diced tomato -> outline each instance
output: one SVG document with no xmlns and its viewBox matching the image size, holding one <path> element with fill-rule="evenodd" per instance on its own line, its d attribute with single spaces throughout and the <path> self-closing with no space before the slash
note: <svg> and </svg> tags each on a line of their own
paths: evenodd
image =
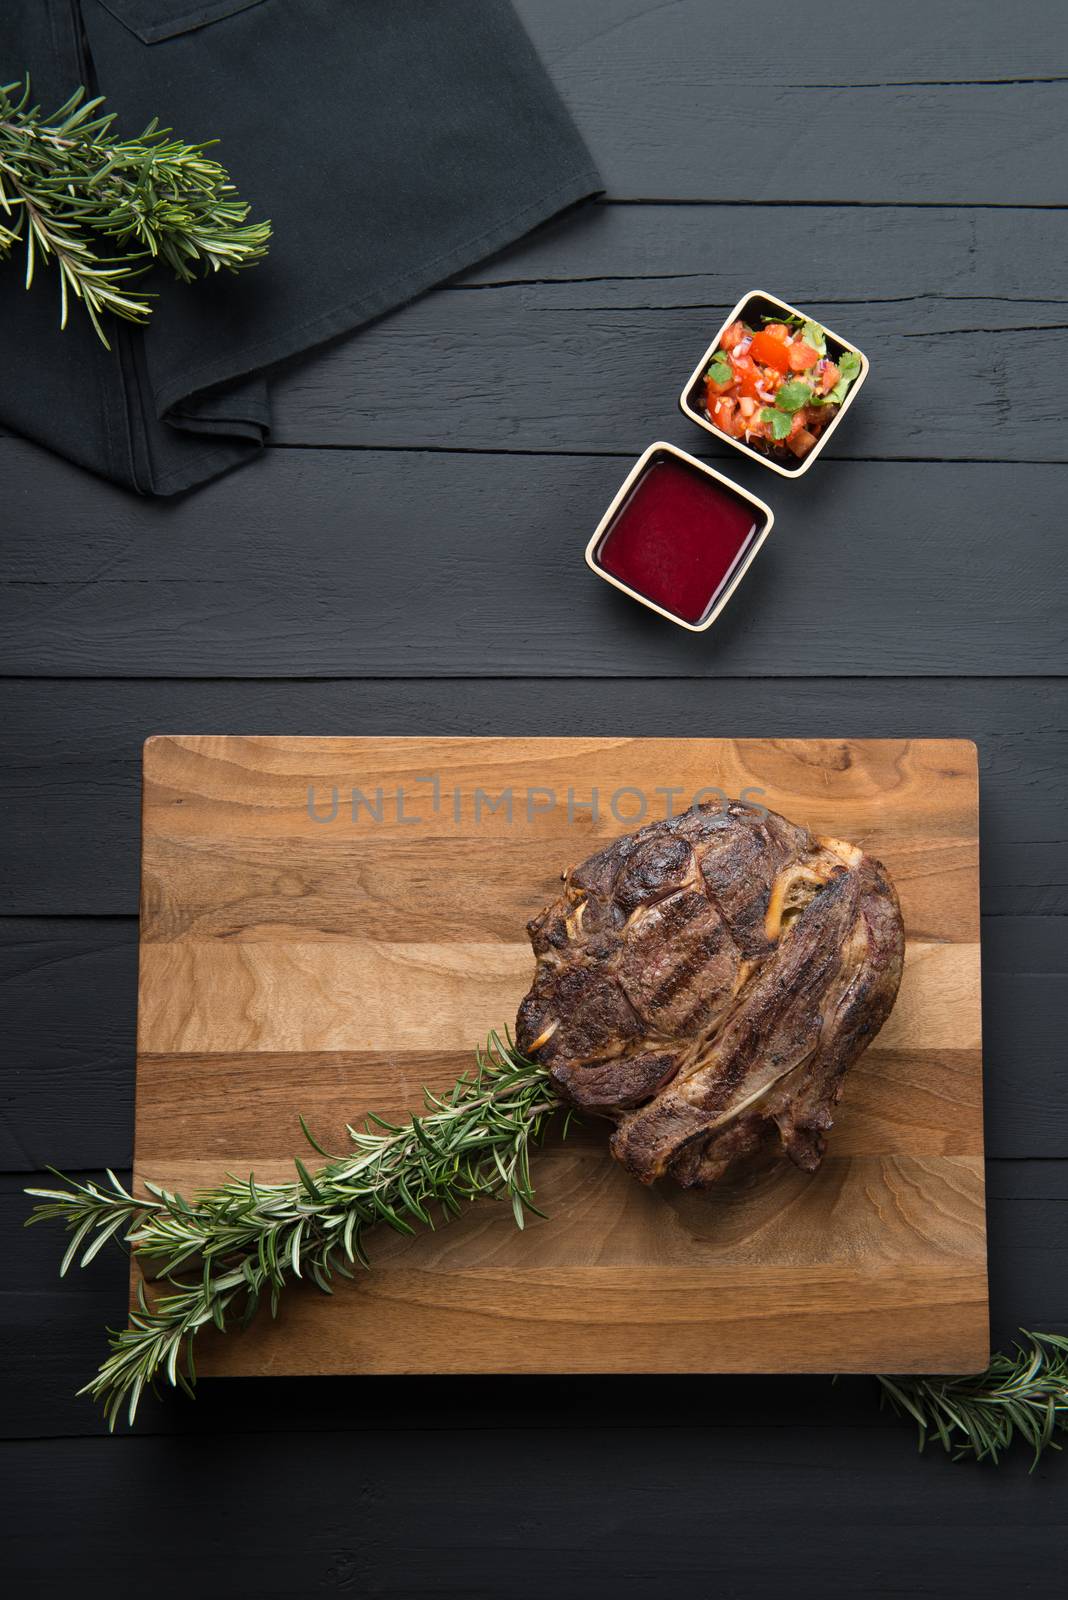
<svg viewBox="0 0 1068 1600">
<path fill-rule="evenodd" d="M 792 352 L 783 340 L 773 335 L 770 329 L 754 333 L 748 354 L 761 363 L 783 374 L 792 369 Z"/>
<path fill-rule="evenodd" d="M 723 384 L 718 384 L 711 378 L 706 376 L 705 385 L 705 401 L 706 407 L 710 412 L 719 397 L 728 393 L 733 387 L 734 380 L 733 375 Z"/>
<path fill-rule="evenodd" d="M 805 371 L 819 359 L 818 352 L 803 340 L 799 340 L 795 343 L 791 343 L 788 347 L 790 369 L 796 372 Z"/>
<path fill-rule="evenodd" d="M 720 347 L 730 354 L 736 345 L 749 337 L 748 331 L 740 320 L 735 320 L 724 332 L 720 340 Z"/>
<path fill-rule="evenodd" d="M 744 428 L 744 422 L 739 413 L 737 400 L 728 398 L 719 398 L 711 409 L 710 415 L 714 425 L 730 437 L 739 438 Z"/>
<path fill-rule="evenodd" d="M 789 336 L 789 332 L 786 326 L 780 323 L 770 323 L 765 326 L 764 332 L 779 341 L 785 343 Z"/>
<path fill-rule="evenodd" d="M 761 375 L 757 365 L 746 355 L 731 358 L 731 364 L 739 394 L 757 400 L 761 398 L 759 390 Z"/>
<path fill-rule="evenodd" d="M 818 379 L 818 387 L 821 393 L 829 393 L 836 385 L 840 377 L 840 370 L 834 362 L 828 360 L 821 363 Z"/>
</svg>

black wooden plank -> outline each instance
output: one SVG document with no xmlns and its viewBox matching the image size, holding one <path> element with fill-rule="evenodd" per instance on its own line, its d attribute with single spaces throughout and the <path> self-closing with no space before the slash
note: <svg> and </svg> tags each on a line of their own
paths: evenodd
<svg viewBox="0 0 1068 1600">
<path fill-rule="evenodd" d="M 129 1165 L 132 1149 L 136 992 L 136 924 L 134 919 L 0 919 L 0 988 L 6 1032 L 3 1122 L 0 1126 L 0 1171 L 32 1171 L 51 1163 L 66 1168 Z M 1063 1041 L 1068 1010 L 1068 919 L 1061 917 L 983 918 L 986 1134 L 987 1154 L 1002 1157 L 1068 1157 L 1068 1108 L 1063 1091 Z"/>
<path fill-rule="evenodd" d="M 1060 176 L 1068 69 L 1068 30 L 1063 9 L 1052 0 L 1029 4 L 1025 14 L 959 0 L 933 7 L 918 0 L 895 6 L 858 8 L 845 0 L 810 7 L 803 17 L 785 0 L 761 6 L 759 25 L 744 7 L 709 6 L 701 0 L 600 1 L 576 7 L 571 0 L 521 0 L 520 12 L 590 146 L 612 196 L 660 199 L 887 201 L 1059 205 L 1064 199 Z"/>
<path fill-rule="evenodd" d="M 0 850 L 0 914 L 133 914 L 137 909 L 141 745 L 147 735 L 159 732 L 243 733 L 556 735 L 969 737 L 980 750 L 983 909 L 989 914 L 1054 914 L 1068 911 L 1068 746 L 1062 732 L 1068 719 L 1068 686 L 1062 681 L 869 679 L 775 680 L 557 681 L 549 688 L 538 680 L 303 682 L 251 681 L 9 681 L 0 688 L 0 719 L 10 734 L 10 750 L 0 789 L 5 828 Z"/>
<path fill-rule="evenodd" d="M 53 1164 L 66 1167 L 128 1165 L 132 1157 L 135 1039 L 137 992 L 137 919 L 116 919 L 36 919 L 0 920 L 0 990 L 5 1018 L 5 1066 L 0 1094 L 0 1170 L 32 1170 Z"/>
<path fill-rule="evenodd" d="M 788 1427 L 849 1423 L 872 1432 L 883 1427 L 874 1393 L 864 1382 L 848 1384 L 845 1400 L 818 1378 L 776 1379 L 765 1392 L 765 1382 L 731 1378 L 651 1378 L 450 1379 L 398 1380 L 376 1378 L 206 1383 L 192 1409 L 178 1395 L 146 1403 L 138 1424 L 139 1431 L 216 1433 L 345 1428 L 352 1425 L 354 1401 L 363 1427 L 405 1430 L 421 1426 L 429 1414 L 437 1428 L 462 1426 L 465 1410 L 484 1430 L 501 1426 L 512 1413 L 533 1429 L 560 1428 L 578 1408 L 593 1426 L 664 1425 L 679 1430 L 697 1418 L 735 1429 L 776 1421 Z M 6 1370 L 20 1370 L 24 1382 L 6 1406 L 0 1437 L 99 1433 L 105 1427 L 93 1404 L 75 1396 L 106 1352 L 105 1328 L 123 1320 L 126 1304 L 128 1263 L 117 1248 L 60 1281 L 57 1274 L 65 1243 L 63 1230 L 48 1224 L 22 1225 L 31 1205 L 22 1188 L 49 1183 L 48 1175 L 0 1176 L 0 1239 L 5 1261 L 5 1282 L 0 1294 L 0 1358 Z M 996 1161 L 987 1165 L 992 1346 L 1008 1348 L 1021 1328 L 1068 1331 L 1068 1161 Z"/>
<path fill-rule="evenodd" d="M 734 600 L 709 635 L 687 635 L 597 580 L 583 565 L 583 546 L 625 471 L 623 462 L 605 458 L 314 450 L 278 451 L 177 503 L 148 506 L 22 442 L 0 440 L 0 469 L 9 503 L 18 504 L 0 597 L 0 670 L 9 674 L 95 676 L 628 676 L 1034 674 L 1049 671 L 1064 622 L 1063 589 L 1068 546 L 1051 535 L 1051 512 L 1068 494 L 1068 467 L 977 464 L 819 462 L 801 488 L 744 461 L 731 474 L 759 488 L 780 513 L 778 525 Z"/>
<path fill-rule="evenodd" d="M 281 444 L 614 452 L 667 431 L 723 460 L 731 454 L 679 417 L 675 397 L 723 315 L 745 289 L 766 282 L 855 340 L 874 361 L 863 403 L 828 445 L 828 457 L 1034 461 L 1066 459 L 1059 390 L 1068 345 L 1062 262 L 1068 247 L 1068 212 L 877 208 L 860 221 L 850 208 L 805 207 L 790 215 L 793 261 L 787 275 L 780 263 L 783 214 L 779 208 L 596 205 L 534 235 L 477 272 L 281 372 L 272 385 L 273 439 Z"/>
<path fill-rule="evenodd" d="M 983 1055 L 984 1067 L 985 1146 L 989 1156 L 1068 1156 L 1068 1105 L 1063 1089 L 1064 1038 L 1068 1020 L 1068 921 L 1064 917 L 982 918 Z"/>
<path fill-rule="evenodd" d="M 782 260 L 783 211 L 780 207 L 629 205 L 599 203 L 559 219 L 459 280 L 359 333 L 288 365 L 272 382 L 273 440 L 285 444 L 607 450 L 674 428 L 680 437 L 701 438 L 676 412 L 676 395 L 727 308 L 753 285 L 767 285 L 818 314 L 865 349 L 874 363 L 862 406 L 828 446 L 830 456 L 1036 460 L 1064 460 L 1059 387 L 1065 352 L 1064 256 L 1068 253 L 1068 212 L 970 208 L 938 209 L 801 207 L 789 213 L 790 265 Z"/>
<path fill-rule="evenodd" d="M 618 40 L 619 49 L 636 57 L 642 43 L 649 66 L 662 65 L 678 43 L 701 58 L 687 63 L 694 71 L 718 66 L 724 79 L 732 72 L 764 94 L 784 84 L 824 87 L 887 82 L 924 83 L 1011 82 L 1022 79 L 1050 81 L 1068 70 L 1060 29 L 1064 15 L 1056 0 L 1030 0 L 1025 10 L 1014 14 L 997 5 L 966 0 L 943 0 L 935 10 L 917 0 L 901 0 L 891 21 L 870 7 L 861 12 L 851 0 L 820 0 L 800 26 L 788 0 L 767 0 L 762 28 L 746 27 L 741 20 L 688 0 L 588 0 L 579 8 L 563 0 L 516 0 L 516 7 L 555 72 L 570 51 L 607 47 L 610 35 L 631 32 L 632 38 Z M 622 125 L 616 143 L 624 144 Z"/>
<path fill-rule="evenodd" d="M 810 203 L 785 210 L 775 205 L 634 204 L 600 200 L 553 221 L 452 281 L 451 288 L 522 286 L 539 293 L 537 303 L 550 307 L 659 310 L 734 303 L 744 290 L 760 284 L 804 305 L 832 294 L 844 320 L 848 305 L 898 300 L 906 319 L 911 302 L 962 301 L 1065 301 L 1063 266 L 1068 220 L 1063 211 L 949 205 L 919 209 L 907 206 L 838 207 Z M 788 218 L 789 256 L 783 250 L 784 217 Z"/>
<path fill-rule="evenodd" d="M 680 415 L 676 398 L 733 304 L 745 290 L 769 276 L 795 304 L 799 292 L 766 266 L 758 273 L 737 271 L 727 293 L 706 301 L 694 287 L 681 307 L 677 280 L 616 283 L 606 303 L 600 283 L 512 285 L 440 291 L 289 372 L 273 389 L 273 437 L 278 443 L 616 452 L 664 435 L 725 462 L 738 456 Z M 863 395 L 828 444 L 825 458 L 1053 461 L 1068 459 L 1061 401 L 1068 350 L 1068 301 L 912 294 L 858 303 L 854 298 L 866 281 L 849 259 L 835 264 L 834 285 L 804 300 L 804 308 L 862 348 L 874 365 Z M 720 227 L 718 211 L 699 208 L 713 256 Z M 642 218 L 645 208 L 627 208 L 627 217 Z M 736 237 L 746 239 L 744 212 Z"/>
<path fill-rule="evenodd" d="M 791 212 L 789 284 L 781 268 L 783 213 L 779 208 L 596 205 L 540 231 L 458 282 L 280 375 L 273 387 L 274 436 L 279 442 L 617 450 L 621 439 L 643 439 L 682 426 L 692 441 L 702 437 L 677 417 L 675 396 L 726 309 L 750 286 L 768 283 L 856 339 L 875 363 L 863 404 L 827 448 L 832 454 L 977 459 L 1063 459 L 1058 393 L 1065 346 L 1062 260 L 1068 245 L 1068 214 L 970 209 L 875 208 L 860 218 L 848 208 L 806 207 Z"/>
<path fill-rule="evenodd" d="M 446 1435 L 353 1433 L 200 1441 L 137 1439 L 23 1445 L 11 1461 L 6 1569 L 16 1593 L 30 1600 L 85 1590 L 86 1575 L 114 1573 L 117 1561 L 149 1573 L 154 1600 L 184 1600 L 190 1592 L 271 1600 L 334 1592 L 396 1600 L 640 1600 L 662 1595 L 725 1595 L 760 1600 L 787 1592 L 801 1600 L 967 1596 L 983 1600 L 1046 1590 L 1064 1551 L 1063 1477 L 1055 1459 L 1029 1478 L 1024 1460 L 990 1472 L 917 1457 L 908 1433 L 825 1430 L 589 1429 L 579 1413 L 559 1434 L 530 1433 L 519 1424 L 489 1438 L 475 1427 Z"/>
</svg>

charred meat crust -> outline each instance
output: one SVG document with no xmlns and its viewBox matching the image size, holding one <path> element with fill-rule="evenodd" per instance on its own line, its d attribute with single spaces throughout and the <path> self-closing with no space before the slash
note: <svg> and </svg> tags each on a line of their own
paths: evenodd
<svg viewBox="0 0 1068 1600">
<path fill-rule="evenodd" d="M 816 837 L 783 817 L 734 804 L 699 807 L 621 838 L 566 875 L 562 894 L 527 925 L 538 968 L 517 1017 L 517 1046 L 546 1065 L 563 1098 L 617 1122 L 610 1144 L 616 1159 L 647 1184 L 668 1173 L 687 1187 L 721 1182 L 759 1157 L 787 1155 L 806 1171 L 818 1168 L 846 1071 L 880 1029 L 894 1003 L 901 975 L 904 936 L 898 899 L 883 867 L 854 846 Z"/>
</svg>

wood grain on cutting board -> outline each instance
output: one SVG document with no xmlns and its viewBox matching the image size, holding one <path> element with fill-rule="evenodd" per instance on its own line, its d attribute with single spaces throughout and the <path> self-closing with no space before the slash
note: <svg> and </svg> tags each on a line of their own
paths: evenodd
<svg viewBox="0 0 1068 1600">
<path fill-rule="evenodd" d="M 278 1321 L 204 1343 L 204 1372 L 976 1370 L 988 1360 L 982 1147 L 976 758 L 972 744 L 952 740 L 352 739 L 157 736 L 145 745 L 136 1174 L 189 1191 L 230 1172 L 285 1179 L 301 1146 L 298 1111 L 328 1148 L 345 1150 L 345 1125 L 367 1112 L 418 1109 L 421 1085 L 449 1086 L 490 1028 L 509 1026 L 534 969 L 523 925 L 555 893 L 561 871 L 633 825 L 682 809 L 706 788 L 765 804 L 812 828 L 859 843 L 886 863 L 901 895 L 908 941 L 902 992 L 885 1029 L 849 1075 L 825 1164 L 813 1178 L 786 1166 L 743 1188 L 705 1194 L 641 1187 L 607 1156 L 606 1127 L 595 1122 L 537 1156 L 538 1198 L 550 1215 L 517 1233 L 507 1208 L 484 1202 L 446 1229 L 414 1239 L 371 1235 L 374 1271 L 328 1298 L 300 1287 L 285 1296 Z"/>
</svg>

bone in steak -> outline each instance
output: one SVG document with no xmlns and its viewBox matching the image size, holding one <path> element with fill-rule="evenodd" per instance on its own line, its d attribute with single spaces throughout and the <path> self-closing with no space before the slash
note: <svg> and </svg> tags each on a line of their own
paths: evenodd
<svg viewBox="0 0 1068 1600">
<path fill-rule="evenodd" d="M 527 925 L 538 969 L 517 1018 L 517 1045 L 547 1067 L 559 1092 L 575 1105 L 615 1119 L 611 1149 L 621 1164 L 648 1184 L 668 1172 L 686 1187 L 711 1185 L 769 1154 L 787 1154 L 805 1171 L 818 1168 L 846 1071 L 879 1030 L 893 1006 L 901 975 L 905 936 L 897 896 L 884 868 L 854 845 L 818 836 L 774 813 L 723 804 L 700 807 L 626 835 L 564 875 L 564 892 Z"/>
</svg>

